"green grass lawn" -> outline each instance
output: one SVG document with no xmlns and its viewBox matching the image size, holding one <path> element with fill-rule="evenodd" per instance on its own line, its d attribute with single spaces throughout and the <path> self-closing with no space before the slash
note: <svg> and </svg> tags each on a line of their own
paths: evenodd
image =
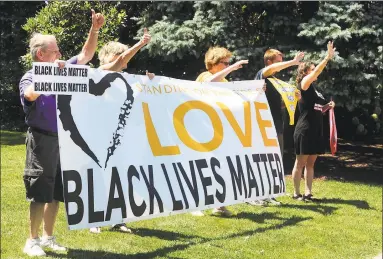
<svg viewBox="0 0 383 259">
<path fill-rule="evenodd" d="M 69 252 L 62 254 L 49 253 L 49 258 L 165 258 L 188 258 L 192 259 L 203 258 L 279 258 L 283 259 L 294 258 L 372 258 L 381 252 L 382 246 L 382 185 L 332 180 L 318 178 L 314 180 L 313 189 L 318 198 L 326 198 L 320 203 L 296 201 L 287 196 L 279 199 L 284 203 L 280 206 L 258 207 L 242 204 L 231 206 L 234 216 L 230 218 L 223 218 L 211 216 L 195 217 L 185 214 L 142 221 L 129 224 L 134 234 L 126 234 L 108 231 L 106 227 L 101 234 L 91 234 L 88 230 L 68 231 L 63 207 L 61 207 L 56 226 L 56 233 L 59 242 L 69 247 Z M 28 204 L 25 200 L 25 193 L 22 178 L 25 157 L 24 134 L 20 133 L 2 131 L 1 140 L 1 258 L 27 258 L 21 252 L 28 234 Z M 286 179 L 288 192 L 292 193 L 292 182 L 289 175 Z"/>
</svg>

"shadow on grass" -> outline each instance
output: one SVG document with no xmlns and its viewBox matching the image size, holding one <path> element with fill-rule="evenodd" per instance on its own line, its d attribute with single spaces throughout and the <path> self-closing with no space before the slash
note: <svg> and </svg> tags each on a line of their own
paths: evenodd
<svg viewBox="0 0 383 259">
<path fill-rule="evenodd" d="M 280 207 L 285 208 L 295 209 L 304 210 L 311 210 L 311 211 L 319 213 L 323 215 L 329 215 L 331 214 L 338 209 L 338 208 L 330 206 L 322 205 L 317 202 L 314 204 L 305 204 L 302 200 L 302 205 L 298 204 L 284 204 L 280 205 Z"/>
<path fill-rule="evenodd" d="M 1 131 L 0 133 L 1 145 L 18 145 L 25 144 L 25 133 L 23 132 L 15 132 L 5 131 Z"/>
<path fill-rule="evenodd" d="M 326 199 L 328 198 L 324 198 L 319 200 L 319 203 L 338 204 L 343 204 L 350 205 L 354 206 L 359 209 L 367 209 L 367 210 L 371 209 L 371 208 L 367 202 L 363 200 L 345 200 L 337 198 L 332 198 Z"/>
<path fill-rule="evenodd" d="M 281 219 L 281 218 L 277 216 L 277 213 L 273 213 L 267 212 L 257 213 L 241 212 L 237 214 L 236 213 L 236 218 L 241 219 L 247 219 L 253 221 L 257 223 L 263 223 L 267 220 L 276 219 Z"/>
<path fill-rule="evenodd" d="M 90 258 L 117 259 L 150 259 L 160 257 L 179 259 L 179 258 L 170 256 L 167 254 L 177 251 L 185 250 L 195 245 L 199 245 L 211 242 L 228 240 L 232 238 L 245 237 L 262 233 L 271 230 L 279 229 L 290 226 L 293 226 L 301 222 L 312 219 L 312 217 L 295 217 L 285 218 L 272 215 L 268 215 L 265 212 L 264 216 L 266 216 L 283 220 L 283 222 L 278 224 L 253 230 L 245 231 L 215 238 L 203 238 L 196 236 L 191 236 L 177 233 L 173 233 L 170 231 L 154 230 L 144 229 L 146 228 L 141 229 L 141 233 L 146 233 L 157 236 L 164 232 L 168 239 L 172 236 L 182 238 L 197 238 L 200 240 L 196 242 L 191 239 L 188 243 L 185 239 L 185 244 L 177 244 L 157 249 L 153 251 L 126 255 L 127 254 L 121 254 L 104 251 L 96 251 L 76 249 L 71 249 L 65 254 L 61 254 L 50 252 L 46 254 L 58 258 L 78 259 L 79 258 L 86 259 Z M 210 245 L 222 248 L 220 245 L 212 244 Z M 242 218 L 246 217 L 244 214 Z"/>
<path fill-rule="evenodd" d="M 181 240 L 186 241 L 190 240 L 194 238 L 201 238 L 203 237 L 192 235 L 188 235 L 176 232 L 162 230 L 143 228 L 135 228 L 133 231 L 134 234 L 143 237 L 153 236 L 158 238 L 161 239 L 173 241 L 174 240 Z"/>
<path fill-rule="evenodd" d="M 100 258 L 107 259 L 146 259 L 155 258 L 160 256 L 164 256 L 169 253 L 173 252 L 177 250 L 183 250 L 188 248 L 191 244 L 181 244 L 162 248 L 153 251 L 127 255 L 125 254 L 121 254 L 104 251 L 96 251 L 76 249 L 72 249 L 68 250 L 67 254 L 60 254 L 51 252 L 47 252 L 47 255 L 58 258 L 79 259 L 79 258 L 86 259 Z"/>
</svg>

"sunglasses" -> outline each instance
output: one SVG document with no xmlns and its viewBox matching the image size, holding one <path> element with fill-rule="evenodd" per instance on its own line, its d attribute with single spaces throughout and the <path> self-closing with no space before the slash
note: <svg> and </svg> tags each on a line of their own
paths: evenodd
<svg viewBox="0 0 383 259">
<path fill-rule="evenodd" d="M 225 66 L 229 66 L 230 64 L 230 62 L 225 62 L 221 61 L 220 63 L 224 64 Z"/>
</svg>

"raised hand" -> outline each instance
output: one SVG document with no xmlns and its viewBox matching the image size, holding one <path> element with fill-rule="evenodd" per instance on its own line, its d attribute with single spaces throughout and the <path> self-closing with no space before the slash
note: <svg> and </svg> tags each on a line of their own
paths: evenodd
<svg viewBox="0 0 383 259">
<path fill-rule="evenodd" d="M 293 60 L 295 61 L 297 65 L 299 65 L 301 60 L 303 59 L 305 54 L 303 53 L 305 52 L 298 52 L 295 56 Z"/>
<path fill-rule="evenodd" d="M 335 106 L 335 102 L 331 101 L 329 103 L 330 108 L 334 108 Z"/>
<path fill-rule="evenodd" d="M 151 81 L 155 76 L 155 74 L 153 73 L 148 72 L 148 70 L 146 70 L 146 74 Z"/>
<path fill-rule="evenodd" d="M 63 69 L 65 67 L 66 63 L 66 61 L 60 60 L 56 59 L 58 60 L 56 60 L 53 62 L 59 66 L 59 69 Z"/>
<path fill-rule="evenodd" d="M 331 59 L 334 55 L 336 48 L 334 48 L 333 43 L 332 41 L 329 41 L 327 45 L 327 54 L 326 58 L 329 59 Z"/>
<path fill-rule="evenodd" d="M 144 46 L 145 45 L 149 43 L 151 39 L 151 36 L 148 31 L 147 28 L 144 28 L 144 33 L 142 37 L 141 42 Z"/>
<path fill-rule="evenodd" d="M 100 13 L 94 13 L 96 12 L 92 9 L 91 8 L 92 16 L 92 29 L 95 30 L 99 30 L 103 25 L 105 20 L 103 15 Z"/>
<path fill-rule="evenodd" d="M 239 61 L 238 61 L 232 65 L 232 70 L 237 70 L 241 68 L 242 68 L 243 63 L 244 64 L 248 64 L 248 60 L 241 60 Z"/>
</svg>

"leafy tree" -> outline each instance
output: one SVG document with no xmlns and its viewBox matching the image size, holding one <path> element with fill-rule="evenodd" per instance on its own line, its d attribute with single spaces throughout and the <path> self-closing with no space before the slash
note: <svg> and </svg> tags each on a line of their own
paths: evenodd
<svg viewBox="0 0 383 259">
<path fill-rule="evenodd" d="M 363 135 L 380 133 L 381 129 L 382 116 L 381 111 L 382 99 L 382 77 L 383 65 L 382 61 L 383 35 L 383 6 L 381 2 L 321 2 L 318 13 L 308 22 L 301 25 L 298 36 L 307 39 L 307 60 L 318 61 L 324 57 L 326 48 L 326 41 L 333 40 L 339 54 L 329 63 L 328 67 L 318 81 L 318 87 L 322 89 L 325 95 L 333 97 L 338 107 L 338 127 L 342 134 L 359 134 Z M 350 131 L 351 127 L 356 130 Z"/>
<path fill-rule="evenodd" d="M 147 46 L 148 54 L 151 58 L 161 59 L 163 67 L 157 68 L 160 72 L 178 78 L 195 79 L 198 73 L 205 69 L 203 63 L 204 54 L 210 46 L 217 45 L 223 46 L 234 52 L 234 59 L 250 59 L 249 65 L 231 75 L 231 79 L 253 79 L 257 70 L 263 67 L 263 53 L 269 47 L 277 48 L 283 51 L 297 47 L 296 41 L 297 37 L 297 28 L 300 23 L 309 19 L 314 13 L 316 4 L 307 5 L 297 2 L 237 2 L 233 1 L 223 2 L 213 1 L 211 2 L 155 2 L 145 10 L 137 20 L 140 27 L 139 33 L 142 33 L 143 27 L 148 27 L 152 35 L 152 42 Z"/>
<path fill-rule="evenodd" d="M 18 83 L 23 74 L 22 68 L 18 61 L 19 57 L 26 52 L 26 47 L 23 43 L 27 37 L 27 34 L 21 28 L 28 17 L 33 16 L 38 9 L 42 7 L 43 2 L 16 2 L 12 1 L 6 2 L 1 1 L 0 4 L 0 13 L 1 35 L 0 46 L 1 50 L 0 55 L 1 79 L 0 77 L 1 104 L 0 108 L 1 122 L 1 128 L 16 129 L 22 128 L 24 124 L 24 118 L 19 97 Z"/>
<path fill-rule="evenodd" d="M 67 59 L 79 53 L 88 35 L 91 24 L 91 9 L 103 14 L 106 22 L 100 30 L 98 44 L 100 46 L 109 41 L 118 40 L 120 28 L 124 22 L 126 14 L 124 10 L 117 10 L 115 2 L 97 2 L 57 1 L 52 1 L 39 11 L 35 17 L 29 19 L 23 28 L 30 35 L 34 32 L 38 32 L 46 34 L 51 34 L 55 35 L 64 59 Z M 29 54 L 23 56 L 23 61 L 26 67 L 29 67 L 31 60 Z M 98 64 L 96 54 L 91 63 L 93 65 Z"/>
</svg>

